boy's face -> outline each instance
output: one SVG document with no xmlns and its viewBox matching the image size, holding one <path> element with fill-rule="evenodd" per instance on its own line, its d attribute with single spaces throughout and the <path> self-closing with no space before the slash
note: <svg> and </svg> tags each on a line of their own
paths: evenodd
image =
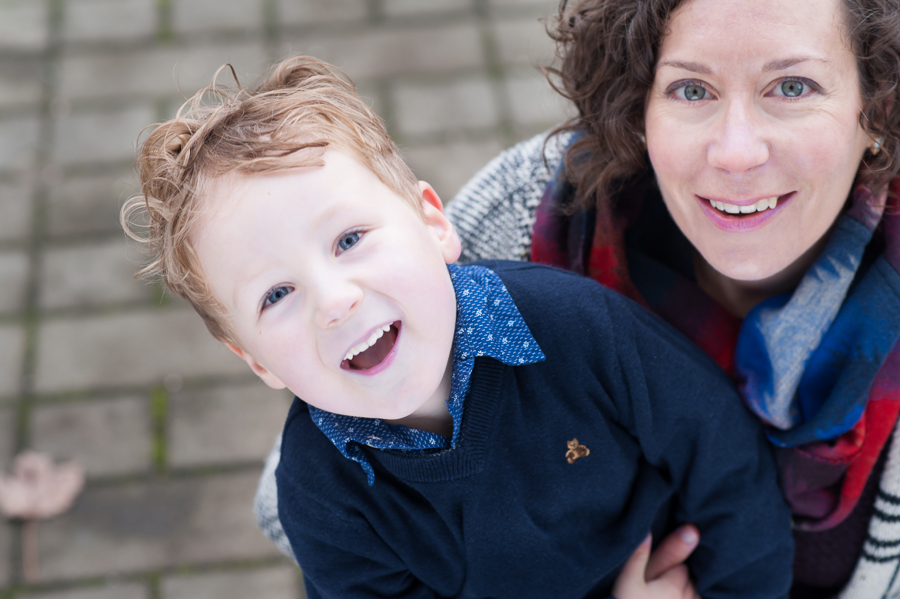
<svg viewBox="0 0 900 599">
<path fill-rule="evenodd" d="M 286 387 L 309 404 L 333 413 L 391 420 L 414 418 L 446 408 L 456 311 L 455 293 L 445 265 L 454 262 L 460 254 L 459 240 L 442 211 L 440 201 L 428 185 L 421 182 L 424 221 L 407 202 L 382 183 L 374 173 L 348 154 L 331 148 L 323 154 L 324 166 L 295 168 L 262 175 L 232 175 L 216 180 L 204 202 L 203 223 L 191 240 L 213 295 L 227 308 L 241 347 L 230 346 L 267 384 L 277 389 Z"/>
</svg>

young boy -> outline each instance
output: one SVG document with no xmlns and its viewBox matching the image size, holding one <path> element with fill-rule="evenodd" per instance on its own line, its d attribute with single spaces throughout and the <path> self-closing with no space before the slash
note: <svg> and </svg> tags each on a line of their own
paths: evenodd
<svg viewBox="0 0 900 599">
<path fill-rule="evenodd" d="M 257 90 L 225 93 L 214 106 L 196 96 L 188 112 L 158 127 L 143 144 L 139 159 L 143 195 L 124 208 L 123 223 L 133 209 L 147 209 L 154 261 L 142 272 L 161 276 L 172 291 L 190 301 L 212 331 L 270 387 L 290 389 L 297 397 L 287 418 L 277 473 L 279 516 L 303 572 L 309 597 L 606 597 L 624 563 L 651 531 L 658 539 L 682 521 L 697 524 L 702 541 L 689 562 L 698 592 L 705 597 L 776 597 L 788 594 L 792 556 L 789 522 L 766 441 L 723 374 L 695 348 L 655 316 L 584 277 L 532 264 L 495 262 L 457 267 L 460 243 L 432 187 L 414 178 L 377 118 L 332 67 L 301 56 L 280 63 Z"/>
</svg>

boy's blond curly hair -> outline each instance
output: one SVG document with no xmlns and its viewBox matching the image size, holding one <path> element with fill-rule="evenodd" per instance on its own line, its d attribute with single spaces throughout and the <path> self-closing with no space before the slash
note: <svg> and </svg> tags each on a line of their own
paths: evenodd
<svg viewBox="0 0 900 599">
<path fill-rule="evenodd" d="M 256 89 L 249 91 L 239 87 L 223 89 L 215 81 L 227 64 L 218 70 L 211 85 L 197 93 L 181 107 L 174 118 L 155 127 L 141 147 L 137 160 L 142 192 L 126 202 L 119 215 L 127 235 L 145 244 L 152 259 L 136 276 L 161 280 L 171 292 L 187 300 L 200 314 L 213 337 L 240 345 L 224 306 L 215 299 L 204 280 L 199 260 L 188 239 L 200 221 L 200 202 L 212 181 L 229 173 L 265 173 L 288 168 L 323 165 L 321 157 L 328 145 L 351 153 L 375 173 L 386 186 L 406 200 L 421 214 L 418 181 L 403 159 L 379 118 L 357 93 L 354 85 L 342 71 L 313 57 L 297 56 L 277 64 Z"/>
</svg>

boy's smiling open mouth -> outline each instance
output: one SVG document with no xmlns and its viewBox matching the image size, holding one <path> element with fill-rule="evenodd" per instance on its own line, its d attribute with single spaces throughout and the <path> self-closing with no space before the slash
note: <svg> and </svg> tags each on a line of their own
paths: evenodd
<svg viewBox="0 0 900 599">
<path fill-rule="evenodd" d="M 374 330 L 366 339 L 349 349 L 341 363 L 341 368 L 346 370 L 361 371 L 369 371 L 384 363 L 386 358 L 391 354 L 399 335 L 400 321 L 395 321 Z"/>
</svg>

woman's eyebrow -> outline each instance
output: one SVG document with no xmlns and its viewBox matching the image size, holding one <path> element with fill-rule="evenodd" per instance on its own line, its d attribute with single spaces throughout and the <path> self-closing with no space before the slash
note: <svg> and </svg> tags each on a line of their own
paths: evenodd
<svg viewBox="0 0 900 599">
<path fill-rule="evenodd" d="M 803 62 L 810 61 L 817 61 L 826 63 L 830 62 L 827 59 L 818 57 L 806 56 L 800 56 L 802 57 L 797 57 L 780 60 L 771 61 L 765 65 L 762 70 L 765 72 L 784 70 Z"/>
<path fill-rule="evenodd" d="M 763 66 L 762 72 L 767 72 L 785 70 L 800 63 L 808 61 L 817 61 L 826 63 L 830 62 L 824 58 L 809 56 L 801 56 L 771 61 Z M 712 70 L 707 66 L 703 64 L 695 62 L 672 60 L 663 60 L 657 66 L 668 66 L 706 75 L 712 74 Z"/>
<path fill-rule="evenodd" d="M 700 63 L 691 62 L 675 61 L 665 60 L 667 61 L 662 61 L 656 66 L 668 66 L 707 75 L 712 74 L 712 70 L 708 67 Z"/>
</svg>

